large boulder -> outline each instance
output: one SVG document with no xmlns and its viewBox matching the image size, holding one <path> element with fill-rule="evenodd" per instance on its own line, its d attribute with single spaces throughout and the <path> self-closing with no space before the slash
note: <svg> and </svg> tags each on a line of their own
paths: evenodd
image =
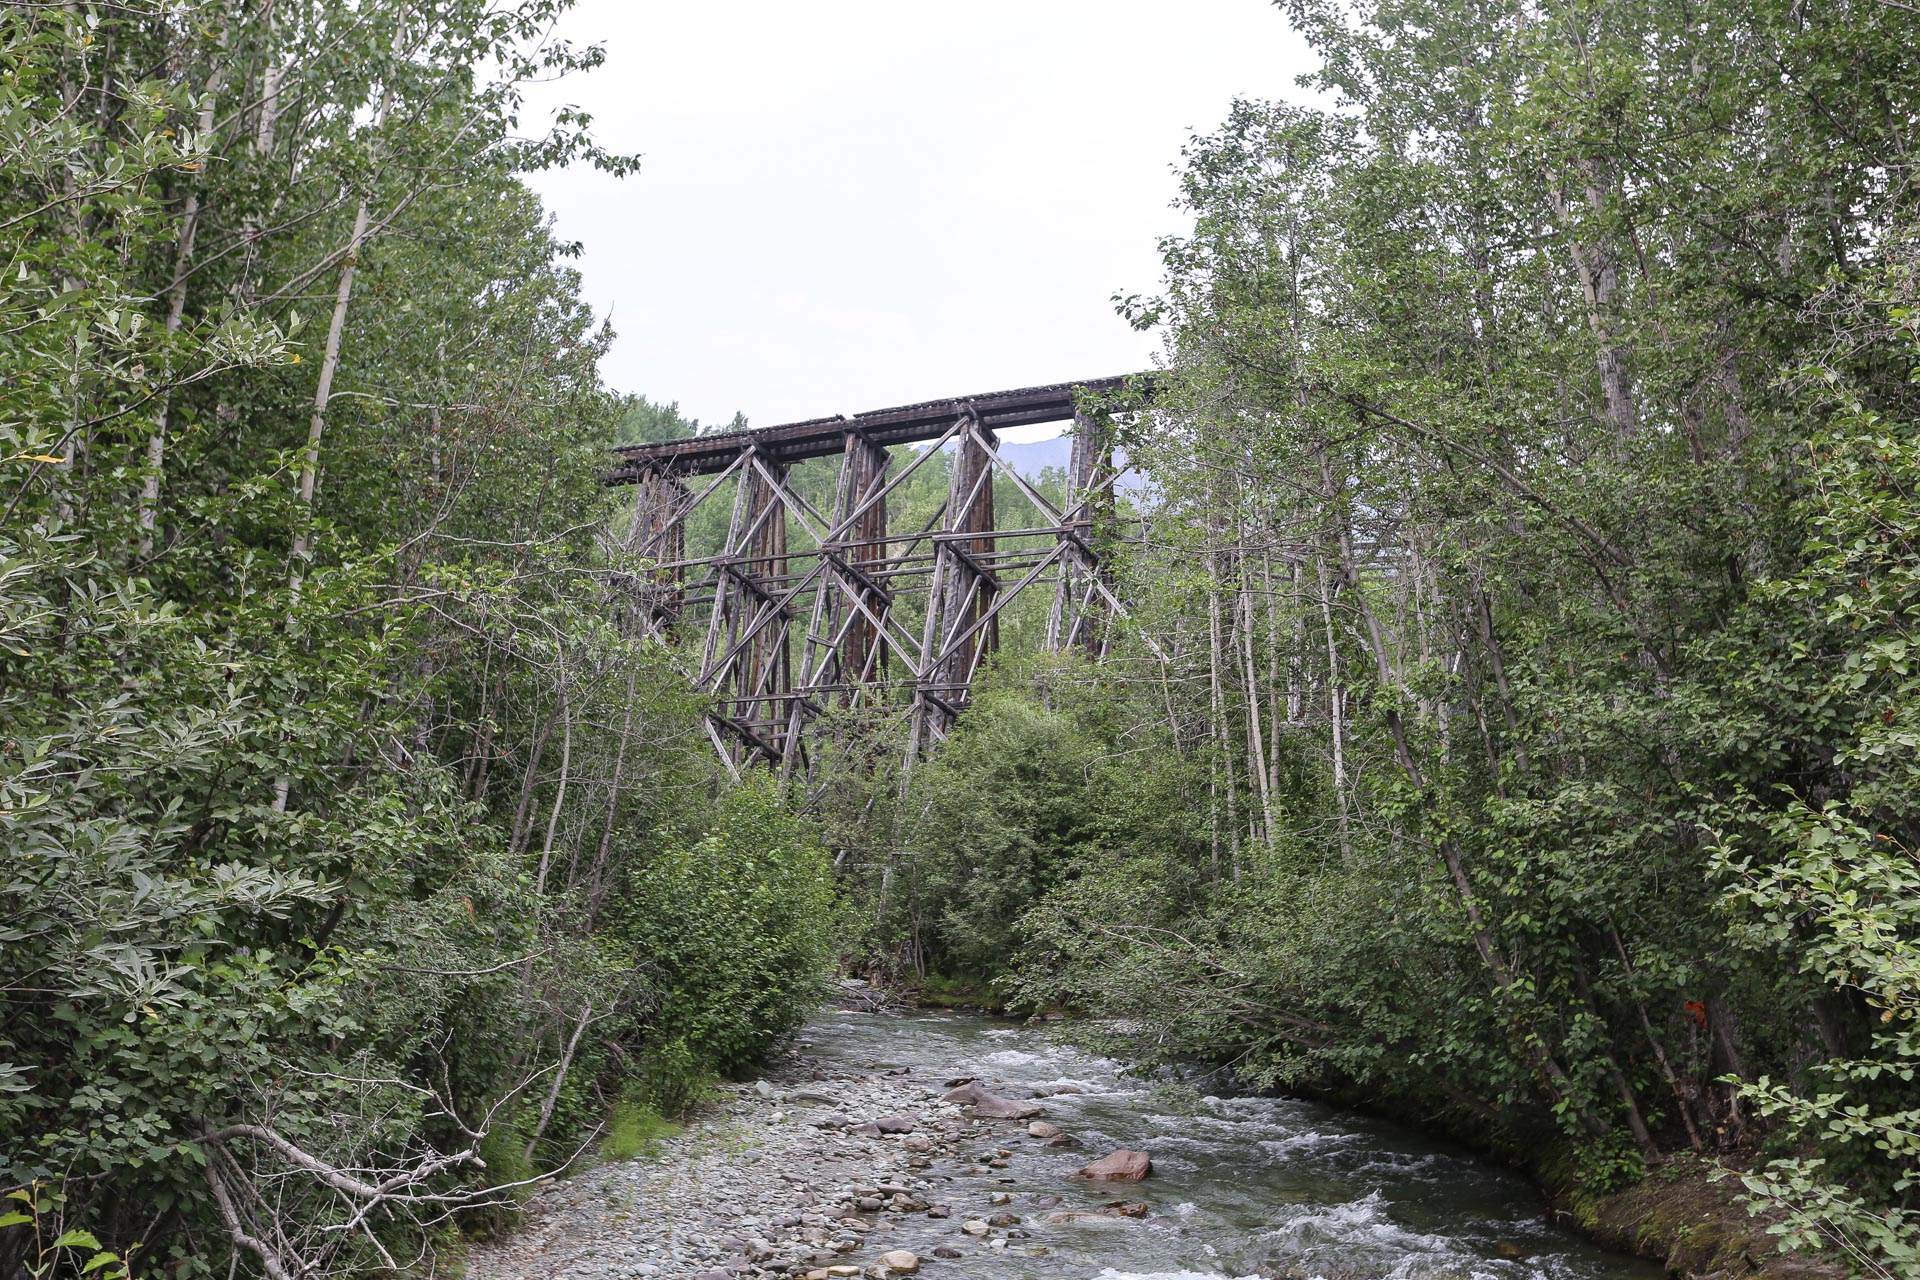
<svg viewBox="0 0 1920 1280">
<path fill-rule="evenodd" d="M 943 1100 L 969 1107 L 976 1118 L 1002 1120 L 1025 1120 L 1044 1114 L 1044 1108 L 1034 1103 L 1010 1100 L 991 1093 L 976 1083 L 967 1083 L 946 1093 Z"/>
<path fill-rule="evenodd" d="M 1099 1181 L 1118 1182 L 1137 1182 L 1147 1177 L 1152 1167 L 1150 1153 L 1120 1149 L 1083 1167 L 1075 1176 Z"/>
</svg>

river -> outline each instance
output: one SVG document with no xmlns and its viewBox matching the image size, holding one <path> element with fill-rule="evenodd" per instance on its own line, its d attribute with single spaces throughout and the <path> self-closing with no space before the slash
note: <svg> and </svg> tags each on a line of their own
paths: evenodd
<svg viewBox="0 0 1920 1280">
<path fill-rule="evenodd" d="M 1085 1150 L 1064 1152 L 1023 1137 L 1005 1169 L 943 1159 L 927 1175 L 961 1214 L 1005 1191 L 1026 1235 L 948 1263 L 928 1262 L 927 1275 L 1049 1280 L 1215 1280 L 1219 1277 L 1323 1277 L 1327 1280 L 1657 1280 L 1659 1267 L 1600 1249 L 1550 1222 L 1539 1192 L 1524 1177 L 1457 1148 L 1387 1122 L 1307 1100 L 1212 1096 L 1126 1077 L 1117 1064 L 1063 1044 L 1044 1029 L 961 1014 L 880 1015 L 836 1012 L 810 1026 L 799 1049 L 829 1075 L 904 1068 L 924 1083 L 971 1075 L 1006 1096 L 1038 1096 L 1049 1120 L 1078 1137 Z M 1096 1188 L 1069 1176 L 1079 1165 L 1118 1146 L 1152 1153 L 1154 1174 L 1140 1184 Z M 887 1242 L 925 1255 L 954 1240 L 954 1222 L 907 1217 Z M 1085 1215 L 1122 1199 L 1150 1206 L 1144 1219 Z"/>
</svg>

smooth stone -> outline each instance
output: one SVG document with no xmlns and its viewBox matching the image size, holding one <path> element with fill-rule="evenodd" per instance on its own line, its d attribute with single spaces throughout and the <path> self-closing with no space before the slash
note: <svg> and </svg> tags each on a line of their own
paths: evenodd
<svg viewBox="0 0 1920 1280">
<path fill-rule="evenodd" d="M 963 1253 L 959 1250 L 947 1245 L 939 1245 L 933 1251 L 933 1255 L 938 1258 L 945 1259 L 955 1259 L 963 1257 Z"/>
<path fill-rule="evenodd" d="M 1046 1121 L 1034 1120 L 1027 1127 L 1027 1131 L 1030 1136 L 1037 1138 L 1045 1139 L 1058 1137 L 1063 1135 L 1065 1131 L 1058 1126 Z"/>
<path fill-rule="evenodd" d="M 878 1260 L 879 1264 L 897 1273 L 911 1273 L 917 1271 L 920 1265 L 919 1258 L 909 1250 L 902 1249 L 890 1251 L 881 1255 Z"/>
<path fill-rule="evenodd" d="M 1044 1113 L 1044 1108 L 1030 1102 L 1019 1102 L 995 1095 L 975 1083 L 967 1083 L 944 1094 L 942 1100 L 970 1107 L 972 1115 L 981 1119 L 1020 1120 L 1029 1119 Z"/>
<path fill-rule="evenodd" d="M 986 1221 L 974 1218 L 963 1223 L 961 1229 L 964 1233 L 972 1236 L 981 1237 L 988 1235 L 991 1229 Z"/>
<path fill-rule="evenodd" d="M 910 1134 L 919 1124 L 919 1117 L 906 1111 L 880 1117 L 873 1122 L 879 1132 L 889 1134 Z"/>
<path fill-rule="evenodd" d="M 1133 1182 L 1143 1180 L 1151 1171 L 1151 1153 L 1119 1149 L 1083 1167 L 1073 1176 L 1102 1181 Z"/>
</svg>

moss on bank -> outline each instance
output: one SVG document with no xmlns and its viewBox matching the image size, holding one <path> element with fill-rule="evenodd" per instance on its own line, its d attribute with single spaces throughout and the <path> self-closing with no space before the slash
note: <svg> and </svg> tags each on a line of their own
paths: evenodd
<svg viewBox="0 0 1920 1280">
<path fill-rule="evenodd" d="M 1582 1189 L 1563 1165 L 1535 1170 L 1561 1219 L 1604 1246 L 1663 1263 L 1671 1275 L 1695 1277 L 1719 1276 L 1742 1280 L 1846 1280 L 1846 1267 L 1798 1254 L 1779 1254 L 1775 1237 L 1767 1233 L 1768 1217 L 1750 1215 L 1738 1199 L 1740 1187 L 1736 1179 L 1710 1180 L 1715 1166 L 1690 1156 L 1675 1157 L 1630 1188 L 1604 1193 Z"/>
</svg>

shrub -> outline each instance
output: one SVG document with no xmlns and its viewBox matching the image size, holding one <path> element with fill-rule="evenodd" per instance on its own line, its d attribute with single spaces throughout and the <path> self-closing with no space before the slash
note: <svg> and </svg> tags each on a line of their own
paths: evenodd
<svg viewBox="0 0 1920 1280">
<path fill-rule="evenodd" d="M 791 814 L 773 784 L 753 779 L 722 798 L 706 836 L 667 851 L 633 877 L 627 930 L 656 999 L 641 1078 L 645 1102 L 671 1114 L 694 1102 L 697 1083 L 706 1074 L 732 1075 L 760 1058 L 799 1027 L 821 999 L 836 951 L 837 917 L 828 857 L 812 826 Z"/>
</svg>

